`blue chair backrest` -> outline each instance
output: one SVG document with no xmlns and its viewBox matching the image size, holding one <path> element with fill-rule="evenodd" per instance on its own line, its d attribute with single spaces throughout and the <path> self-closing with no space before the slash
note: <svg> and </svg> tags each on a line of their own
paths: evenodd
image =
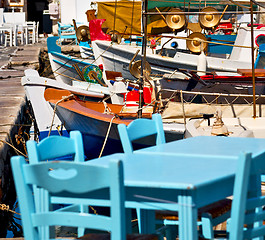
<svg viewBox="0 0 265 240">
<path fill-rule="evenodd" d="M 62 136 L 51 136 L 44 139 L 38 143 L 32 140 L 26 142 L 28 154 L 29 162 L 32 163 L 36 163 L 42 161 L 52 160 L 67 156 L 73 156 L 72 159 L 77 162 L 83 162 L 85 157 L 84 156 L 84 152 L 82 136 L 79 131 L 72 131 L 69 138 Z"/>
<path fill-rule="evenodd" d="M 134 120 L 127 126 L 124 124 L 120 124 L 118 125 L 118 129 L 120 137 L 124 152 L 129 154 L 133 152 L 133 147 L 132 142 L 138 139 L 139 139 L 156 134 L 156 144 L 161 144 L 165 143 L 165 135 L 164 133 L 162 119 L 160 114 L 153 114 L 151 119 L 142 119 L 144 118 Z"/>
<path fill-rule="evenodd" d="M 84 152 L 82 136 L 79 131 L 70 131 L 70 137 L 58 136 L 51 136 L 44 139 L 38 143 L 31 140 L 26 143 L 28 155 L 29 163 L 33 164 L 45 161 L 54 160 L 68 160 L 78 162 L 84 162 Z M 46 201 L 51 203 L 54 201 L 49 201 L 49 197 L 47 191 L 36 186 L 33 186 L 34 195 L 36 207 L 36 211 L 39 212 L 46 210 Z M 41 233 L 42 238 L 48 238 L 52 232 L 47 228 L 42 228 Z M 80 205 L 77 210 L 81 212 L 86 212 L 88 211 L 87 207 Z M 78 228 L 78 237 L 84 234 L 84 228 Z"/>
<path fill-rule="evenodd" d="M 21 212 L 24 235 L 25 239 L 40 239 L 39 230 L 41 226 L 62 226 L 81 227 L 85 228 L 109 231 L 111 232 L 111 239 L 122 240 L 126 239 L 125 234 L 125 220 L 124 197 L 123 172 L 123 166 L 121 161 L 115 160 L 110 161 L 109 166 L 96 166 L 89 163 L 81 163 L 65 161 L 56 161 L 42 162 L 34 164 L 27 164 L 23 156 L 16 156 L 11 158 L 11 164 L 20 208 Z M 52 211 L 49 210 L 36 213 L 35 208 L 33 194 L 32 185 L 36 185 L 49 193 L 49 197 L 60 197 L 64 205 L 63 201 L 67 196 L 68 203 L 77 204 L 89 204 L 89 198 L 92 197 L 90 193 L 94 191 L 109 189 L 109 197 L 111 213 L 110 216 L 111 217 L 93 214 L 72 212 Z"/>
<path fill-rule="evenodd" d="M 262 224 L 265 219 L 265 213 L 263 207 L 265 204 L 265 196 L 261 196 L 261 174 L 265 174 L 265 152 L 254 158 L 253 159 L 251 153 L 242 153 L 239 158 L 238 162 L 238 167 L 235 180 L 231 216 L 229 239 L 231 240 L 250 239 L 260 237 L 262 237 L 258 239 L 264 239 L 265 233 L 265 225 Z"/>
</svg>

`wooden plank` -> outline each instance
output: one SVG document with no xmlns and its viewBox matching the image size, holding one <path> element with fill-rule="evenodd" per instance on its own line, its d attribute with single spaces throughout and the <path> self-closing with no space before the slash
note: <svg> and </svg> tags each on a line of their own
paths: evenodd
<svg viewBox="0 0 265 240">
<path fill-rule="evenodd" d="M 237 72 L 243 76 L 247 76 L 251 77 L 252 75 L 252 69 L 237 69 Z M 255 69 L 255 76 L 258 77 L 265 77 L 265 69 Z"/>
</svg>

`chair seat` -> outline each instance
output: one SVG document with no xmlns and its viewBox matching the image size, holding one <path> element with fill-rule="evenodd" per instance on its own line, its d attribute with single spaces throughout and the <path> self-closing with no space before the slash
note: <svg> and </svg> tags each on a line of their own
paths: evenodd
<svg viewBox="0 0 265 240">
<path fill-rule="evenodd" d="M 155 234 L 128 234 L 126 238 L 126 240 L 158 240 L 158 236 Z M 106 234 L 89 233 L 77 239 L 86 240 L 110 240 L 110 234 L 106 233 Z"/>
<path fill-rule="evenodd" d="M 212 218 L 214 218 L 218 217 L 231 210 L 232 200 L 230 199 L 224 199 L 219 201 L 201 208 L 198 211 L 198 219 L 200 222 L 202 213 L 207 213 L 211 214 Z M 178 212 L 176 211 L 168 211 L 158 210 L 160 211 L 156 211 L 156 219 L 161 220 L 178 220 Z"/>
</svg>

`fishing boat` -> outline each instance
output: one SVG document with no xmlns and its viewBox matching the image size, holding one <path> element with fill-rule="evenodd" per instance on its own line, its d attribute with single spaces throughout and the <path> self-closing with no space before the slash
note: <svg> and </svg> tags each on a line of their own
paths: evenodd
<svg viewBox="0 0 265 240">
<path fill-rule="evenodd" d="M 53 110 L 51 106 L 45 101 L 44 97 L 44 93 L 45 89 L 50 87 L 58 89 L 64 89 L 76 94 L 81 94 L 88 99 L 96 101 L 105 97 L 105 95 L 96 91 L 93 91 L 93 89 L 87 90 L 83 90 L 79 88 L 65 84 L 49 78 L 40 77 L 37 71 L 32 69 L 26 69 L 25 72 L 25 76 L 21 78 L 21 83 L 25 90 L 27 99 L 32 107 L 33 112 L 35 120 L 35 126 L 39 141 L 40 140 L 50 135 L 64 135 L 68 136 L 68 134 L 62 123 Z"/>
<path fill-rule="evenodd" d="M 243 92 L 235 94 L 227 93 L 199 92 L 185 91 L 176 91 L 168 90 L 173 94 L 180 95 L 181 99 L 177 102 L 168 101 L 165 109 L 162 114 L 163 122 L 174 122 L 183 123 L 185 126 L 185 138 L 203 135 L 238 137 L 246 137 L 265 138 L 265 95 L 255 95 L 255 104 L 253 101 L 253 95 L 248 94 Z M 253 111 L 254 107 L 256 111 L 256 116 L 254 117 Z"/>
<path fill-rule="evenodd" d="M 237 73 L 237 69 L 251 69 L 251 27 L 243 26 L 238 28 L 235 41 L 233 41 L 234 35 L 227 35 L 232 38 L 226 42 L 224 34 L 222 38 L 214 35 L 208 34 L 217 29 L 226 11 L 226 7 L 222 13 L 217 11 L 214 7 L 210 6 L 201 7 L 199 3 L 186 3 L 187 5 L 192 4 L 196 5 L 193 10 L 197 7 L 198 23 L 190 22 L 189 17 L 195 14 L 191 12 L 186 13 L 179 8 L 174 7 L 168 8 L 172 5 L 180 5 L 184 11 L 187 7 L 184 0 L 177 4 L 170 1 L 166 2 L 148 1 L 148 7 L 144 10 L 146 14 L 145 18 L 148 18 L 148 22 L 145 27 L 145 38 L 148 39 L 146 50 L 146 62 L 150 65 L 153 75 L 171 73 L 179 69 L 198 70 L 202 76 L 206 72 L 216 72 L 226 76 L 228 72 Z M 115 7 L 115 15 L 113 21 L 107 25 L 113 28 L 108 31 L 116 32 L 116 36 L 111 38 L 117 40 L 116 42 L 105 39 L 91 39 L 91 43 L 97 65 L 103 65 L 106 70 L 121 72 L 124 78 L 131 78 L 130 71 L 130 67 L 133 58 L 136 62 L 141 60 L 142 53 L 139 51 L 143 47 L 136 44 L 127 44 L 119 39 L 128 38 L 129 31 L 125 28 L 124 32 L 118 32 L 121 28 L 118 23 L 122 24 L 121 17 Z M 208 48 L 210 49 L 213 45 L 228 45 L 232 49 L 231 54 L 227 54 L 227 51 L 218 56 L 209 53 Z M 263 42 L 264 26 L 254 28 L 254 37 L 257 48 Z M 164 33 L 155 34 L 153 30 L 157 28 L 168 31 Z M 170 54 L 163 55 L 163 50 L 170 45 Z M 167 10 L 160 12 L 159 7 L 153 6 L 162 6 L 163 4 L 167 6 Z M 178 41 L 185 41 L 185 46 L 179 47 Z M 158 19 L 165 25 L 158 26 L 157 27 Z M 224 39 L 224 43 L 218 42 L 220 39 Z M 96 29 L 97 33 L 102 29 Z M 94 32 L 91 28 L 90 34 Z M 115 25 L 115 16 L 117 22 Z M 151 19 L 155 19 L 153 23 Z M 132 24 L 134 19 L 132 18 Z"/>
<path fill-rule="evenodd" d="M 146 61 L 150 64 L 153 74 L 159 74 L 172 73 L 178 68 L 193 70 L 197 70 L 199 60 L 205 61 L 206 67 L 205 71 L 212 72 L 218 72 L 223 73 L 228 72 L 232 72 L 236 73 L 238 68 L 245 69 L 251 69 L 251 48 L 244 48 L 240 49 L 234 46 L 231 55 L 227 58 L 221 58 L 195 54 L 176 50 L 175 55 L 171 57 L 162 56 L 152 52 L 152 49 L 147 49 Z M 106 41 L 96 40 L 92 42 L 92 46 L 95 58 L 97 59 L 96 64 L 103 64 L 105 70 L 122 72 L 122 75 L 126 78 L 130 78 L 129 66 L 132 58 L 140 47 L 123 44 L 117 44 Z M 250 28 L 246 27 L 247 28 L 240 28 L 234 45 L 250 46 Z M 264 29 L 257 29 L 254 31 L 255 37 L 264 33 Z M 137 54 L 135 60 L 141 60 L 141 55 Z"/>
<path fill-rule="evenodd" d="M 57 90 L 52 88 L 45 90 L 44 96 L 47 102 L 49 102 L 54 109 L 56 105 L 56 113 L 59 118 L 64 124 L 65 128 L 69 131 L 75 130 L 79 130 L 82 134 L 84 142 L 85 153 L 88 158 L 93 158 L 98 157 L 102 154 L 105 155 L 117 152 L 122 152 L 122 146 L 119 137 L 117 126 L 118 124 L 123 123 L 127 125 L 134 119 L 138 117 L 137 110 L 132 111 L 132 109 L 122 105 L 118 105 L 109 103 L 99 102 L 84 101 L 75 95 L 71 95 L 71 92 L 64 90 Z M 184 131 L 183 124 L 178 124 L 175 123 L 171 124 L 165 124 L 164 127 L 166 134 L 167 141 L 179 139 L 183 137 Z M 152 145 L 155 139 L 149 138 L 141 141 L 136 147 Z M 142 117 L 151 118 L 153 108 L 143 109 Z M 63 96 L 72 96 L 66 101 L 64 101 L 57 105 L 56 104 L 61 100 Z"/>
<path fill-rule="evenodd" d="M 57 43 L 58 37 L 47 37 L 47 43 L 48 53 L 52 70 L 57 81 L 62 82 L 69 85 L 78 87 L 84 89 L 88 89 L 92 85 L 94 85 L 94 88 L 98 88 L 98 91 L 105 94 L 109 94 L 109 90 L 106 83 L 103 79 L 102 72 L 100 68 L 94 64 L 94 60 L 86 58 L 87 59 L 82 59 L 73 56 L 62 54 L 61 48 Z"/>
<path fill-rule="evenodd" d="M 248 117 L 232 118 L 228 118 L 222 117 L 216 113 L 214 117 L 208 120 L 203 118 L 201 119 L 190 119 L 187 123 L 186 127 L 185 138 L 199 136 L 217 136 L 238 137 L 246 137 L 265 138 L 265 117 L 258 118 Z"/>
<path fill-rule="evenodd" d="M 94 64 L 94 60 L 90 58 L 83 59 L 78 57 L 69 56 L 61 53 L 61 47 L 56 43 L 59 37 L 50 37 L 47 39 L 48 53 L 52 70 L 57 81 L 80 89 L 86 90 L 90 90 L 110 96 L 112 103 L 119 104 L 123 104 L 123 97 L 121 94 L 132 88 L 129 85 L 119 80 L 122 75 L 118 72 L 110 71 L 106 71 L 102 72 L 101 68 Z M 116 77 L 118 78 L 116 82 Z"/>
</svg>

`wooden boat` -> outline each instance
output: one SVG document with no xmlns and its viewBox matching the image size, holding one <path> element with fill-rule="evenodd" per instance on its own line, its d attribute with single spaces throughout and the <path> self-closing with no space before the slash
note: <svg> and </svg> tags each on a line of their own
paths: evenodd
<svg viewBox="0 0 265 240">
<path fill-rule="evenodd" d="M 122 72 L 123 78 L 131 78 L 129 67 L 130 62 L 134 55 L 141 47 L 122 44 L 114 44 L 108 41 L 97 40 L 92 42 L 92 46 L 95 58 L 97 59 L 96 64 L 103 64 L 105 70 Z M 162 74 L 174 72 L 177 68 L 193 70 L 197 70 L 200 55 L 176 50 L 174 57 L 168 57 L 153 53 L 151 49 L 147 49 L 146 61 L 150 64 L 152 70 L 152 74 Z M 205 56 L 206 66 L 206 71 L 211 72 L 232 72 L 236 73 L 238 68 L 245 69 L 251 69 L 251 49 L 249 48 L 244 48 L 240 49 L 234 46 L 232 52 L 229 58 L 224 58 Z M 250 28 L 240 28 L 234 45 L 250 46 Z M 265 34 L 263 29 L 255 29 L 254 33 L 256 37 L 261 34 Z M 139 53 L 135 59 L 136 60 L 142 59 Z M 244 40 L 242 44 L 242 39 Z"/>
<path fill-rule="evenodd" d="M 26 69 L 25 72 L 25 76 L 21 78 L 21 83 L 25 90 L 27 99 L 31 104 L 35 120 L 35 125 L 39 140 L 43 139 L 49 135 L 68 135 L 67 130 L 63 127 L 62 123 L 55 113 L 54 116 L 52 107 L 45 101 L 44 97 L 44 93 L 45 89 L 50 87 L 58 89 L 64 89 L 76 94 L 81 94 L 90 100 L 94 99 L 96 102 L 106 96 L 102 93 L 95 92 L 92 90 L 84 90 L 56 81 L 57 80 L 41 77 L 40 77 L 37 71 L 32 69 Z"/>
<path fill-rule="evenodd" d="M 257 118 L 250 117 L 230 118 L 226 118 L 222 117 L 220 121 L 216 115 L 215 117 L 210 119 L 210 120 L 202 118 L 203 119 L 191 119 L 187 122 L 186 129 L 185 138 L 199 136 L 219 136 L 240 137 L 246 137 L 265 138 L 265 117 Z"/>
<path fill-rule="evenodd" d="M 66 84 L 84 89 L 88 89 L 92 84 L 96 88 L 101 92 L 105 94 L 109 94 L 109 90 L 106 84 L 102 78 L 102 72 L 94 63 L 94 59 L 80 59 L 80 58 L 67 55 L 61 53 L 61 47 L 56 43 L 59 37 L 49 37 L 47 40 L 48 53 L 52 70 L 57 81 L 62 82 Z M 96 76 L 92 76 L 92 70 L 94 75 Z"/>
<path fill-rule="evenodd" d="M 166 122 L 182 122 L 185 126 L 185 138 L 203 135 L 208 135 L 236 137 L 248 137 L 265 138 L 265 95 L 255 95 L 256 105 L 256 118 L 253 117 L 253 110 L 254 106 L 253 101 L 253 95 L 245 94 L 216 93 L 208 92 L 201 92 L 181 91 L 182 100 L 178 102 L 173 102 L 169 101 L 162 115 L 163 121 Z"/>
<path fill-rule="evenodd" d="M 78 130 L 82 133 L 84 142 L 85 153 L 88 158 L 98 157 L 103 147 L 104 141 L 106 141 L 106 144 L 104 148 L 103 155 L 110 154 L 116 152 L 122 152 L 122 149 L 117 128 L 118 124 L 123 123 L 127 125 L 138 116 L 136 111 L 132 112 L 127 112 L 123 105 L 101 103 L 82 100 L 75 95 L 73 97 L 56 105 L 56 103 L 61 100 L 63 96 L 68 96 L 72 94 L 69 91 L 52 89 L 46 89 L 44 95 L 45 99 L 51 104 L 53 108 L 56 106 L 56 113 L 63 124 L 68 131 L 74 130 Z M 183 138 L 184 131 L 183 124 L 172 124 L 171 127 L 175 126 L 175 131 L 171 131 L 169 126 L 165 126 L 167 141 Z M 154 144 L 153 138 L 147 138 L 138 143 L 138 147 L 145 145 L 145 146 Z M 151 118 L 152 112 L 151 110 L 143 111 L 143 117 Z"/>
<path fill-rule="evenodd" d="M 99 67 L 93 64 L 95 62 L 90 58 L 83 59 L 76 57 L 68 56 L 61 53 L 61 47 L 56 44 L 58 37 L 49 37 L 47 40 L 48 52 L 51 66 L 55 77 L 57 81 L 80 89 L 86 90 L 90 90 L 108 95 L 110 96 L 112 103 L 119 104 L 123 104 L 123 98 L 120 94 L 128 91 L 126 85 L 121 83 L 122 82 L 116 83 L 112 81 L 115 80 L 115 77 L 111 71 L 105 72 L 103 73 Z"/>
</svg>

